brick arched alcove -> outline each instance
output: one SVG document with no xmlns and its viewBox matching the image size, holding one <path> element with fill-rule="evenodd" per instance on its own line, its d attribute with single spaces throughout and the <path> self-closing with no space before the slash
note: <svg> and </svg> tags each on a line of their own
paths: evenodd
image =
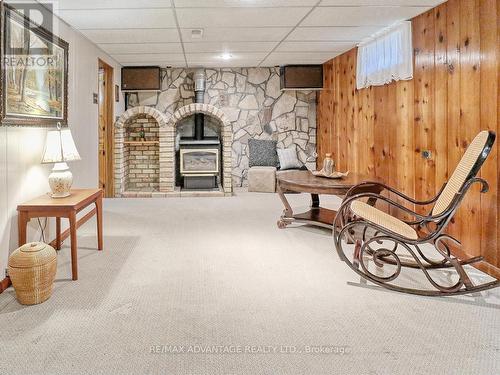
<svg viewBox="0 0 500 375">
<path fill-rule="evenodd" d="M 144 106 L 139 106 L 130 109 L 124 112 L 115 123 L 114 148 L 114 177 L 115 197 L 123 197 L 127 187 L 126 184 L 126 178 L 127 162 L 125 152 L 125 148 L 126 126 L 136 118 L 145 115 L 156 120 L 159 128 L 159 138 L 162 139 L 162 133 L 166 131 L 166 126 L 168 121 L 166 116 L 161 112 L 152 107 Z M 159 177 L 160 184 L 159 189 L 161 192 L 161 166 L 160 164 Z M 159 156 L 161 165 L 161 147 L 160 149 Z"/>
<path fill-rule="evenodd" d="M 165 192 L 173 192 L 175 188 L 175 128 L 179 121 L 186 117 L 197 113 L 201 113 L 215 118 L 219 120 L 221 124 L 222 150 L 222 176 L 224 193 L 228 195 L 232 193 L 232 179 L 231 175 L 232 161 L 232 133 L 231 124 L 229 120 L 222 110 L 210 104 L 197 103 L 193 103 L 180 108 L 170 117 L 163 131 L 160 130 L 160 191 Z"/>
</svg>

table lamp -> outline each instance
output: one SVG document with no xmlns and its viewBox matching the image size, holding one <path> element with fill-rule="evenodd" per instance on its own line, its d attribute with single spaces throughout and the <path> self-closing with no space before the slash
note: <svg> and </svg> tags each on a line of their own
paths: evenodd
<svg viewBox="0 0 500 375">
<path fill-rule="evenodd" d="M 59 122 L 56 130 L 48 130 L 47 135 L 44 154 L 41 163 L 55 163 L 49 178 L 49 183 L 52 193 L 52 198 L 61 198 L 69 196 L 72 183 L 73 177 L 66 162 L 70 161 L 81 160 L 80 156 L 77 150 L 69 128 L 61 129 L 61 125 Z"/>
</svg>

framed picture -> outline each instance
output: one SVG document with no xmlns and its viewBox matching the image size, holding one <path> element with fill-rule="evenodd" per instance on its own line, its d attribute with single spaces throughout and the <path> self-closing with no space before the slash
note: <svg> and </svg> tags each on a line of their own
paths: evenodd
<svg viewBox="0 0 500 375">
<path fill-rule="evenodd" d="M 115 85 L 115 102 L 119 102 L 120 100 L 120 90 L 118 85 Z"/>
<path fill-rule="evenodd" d="M 67 123 L 68 89 L 68 43 L 54 35 L 46 29 L 36 24 L 10 6 L 0 1 L 1 21 L 1 61 L 0 82 L 1 86 L 0 99 L 0 123 L 4 125 L 37 126 L 54 126 L 59 122 L 65 127 Z"/>
</svg>

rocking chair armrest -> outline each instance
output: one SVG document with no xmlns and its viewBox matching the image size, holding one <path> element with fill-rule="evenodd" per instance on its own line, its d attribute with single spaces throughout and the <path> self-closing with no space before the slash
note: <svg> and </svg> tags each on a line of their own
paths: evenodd
<svg viewBox="0 0 500 375">
<path fill-rule="evenodd" d="M 411 223 L 417 224 L 424 221 L 428 221 L 429 217 L 421 215 L 406 207 L 401 204 L 379 194 L 367 192 L 368 193 L 360 193 L 352 196 L 344 200 L 339 210 L 339 212 L 344 208 L 348 206 L 352 201 L 357 200 L 361 198 L 365 198 L 379 200 L 383 201 L 392 206 L 412 216 L 419 220 L 408 222 Z"/>
<path fill-rule="evenodd" d="M 435 215 L 431 215 L 427 217 L 428 221 L 438 221 L 448 216 L 454 212 L 458 207 L 458 206 L 470 188 L 473 184 L 478 183 L 481 185 L 480 193 L 485 193 L 489 191 L 489 185 L 487 181 L 483 179 L 478 177 L 474 177 L 466 181 L 460 191 L 455 194 L 451 202 L 447 208 L 442 212 Z"/>
<path fill-rule="evenodd" d="M 480 192 L 483 193 L 485 193 L 489 191 L 489 185 L 487 181 L 482 178 L 478 177 L 473 177 L 475 178 L 472 178 L 465 183 L 463 189 L 465 194 L 466 192 L 470 187 L 472 185 L 475 183 L 477 183 L 481 184 L 481 188 Z"/>
<path fill-rule="evenodd" d="M 419 201 L 414 199 L 395 189 L 385 184 L 379 182 L 373 181 L 366 181 L 354 186 L 347 192 L 346 197 L 352 196 L 353 192 L 357 190 L 360 187 L 368 185 L 374 185 L 379 186 L 386 190 L 395 194 L 401 198 L 411 203 L 419 205 L 427 205 L 433 203 L 437 200 L 444 189 L 446 185 L 446 182 L 440 189 L 436 196 L 431 199 L 424 201 Z"/>
<path fill-rule="evenodd" d="M 455 194 L 451 204 L 446 210 L 441 213 L 437 214 L 431 214 L 428 216 L 422 216 L 415 213 L 416 217 L 422 218 L 422 222 L 437 222 L 453 214 L 453 212 L 462 200 L 469 189 L 473 184 L 477 183 L 481 184 L 481 193 L 486 193 L 489 189 L 489 185 L 487 181 L 479 177 L 475 177 L 468 180 L 464 185 L 461 191 Z M 438 198 L 446 184 L 444 184 L 441 190 L 437 196 Z M 406 222 L 409 224 L 420 224 L 416 222 Z M 383 199 L 387 201 L 389 199 Z"/>
</svg>

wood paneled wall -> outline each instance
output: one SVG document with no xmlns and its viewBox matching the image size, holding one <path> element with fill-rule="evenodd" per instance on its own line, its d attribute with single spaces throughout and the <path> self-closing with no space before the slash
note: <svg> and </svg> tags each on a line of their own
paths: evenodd
<svg viewBox="0 0 500 375">
<path fill-rule="evenodd" d="M 490 183 L 490 192 L 481 195 L 477 186 L 468 195 L 448 231 L 463 242 L 462 251 L 457 250 L 459 256 L 483 255 L 486 261 L 478 267 L 500 278 L 499 182 L 500 165 L 498 161 L 499 135 L 499 32 L 500 6 L 498 0 L 450 0 L 412 20 L 414 59 L 414 78 L 409 81 L 400 81 L 356 91 L 356 48 L 324 64 L 324 89 L 319 96 L 318 117 L 318 144 L 319 164 L 327 151 L 332 153 L 339 169 L 379 176 L 387 183 L 412 196 L 423 199 L 434 196 L 451 174 L 469 142 L 482 129 L 496 130 L 498 137 L 494 150 L 481 170 L 481 176 Z M 421 153 L 426 150 L 431 152 L 432 158 L 424 159 Z"/>
</svg>

